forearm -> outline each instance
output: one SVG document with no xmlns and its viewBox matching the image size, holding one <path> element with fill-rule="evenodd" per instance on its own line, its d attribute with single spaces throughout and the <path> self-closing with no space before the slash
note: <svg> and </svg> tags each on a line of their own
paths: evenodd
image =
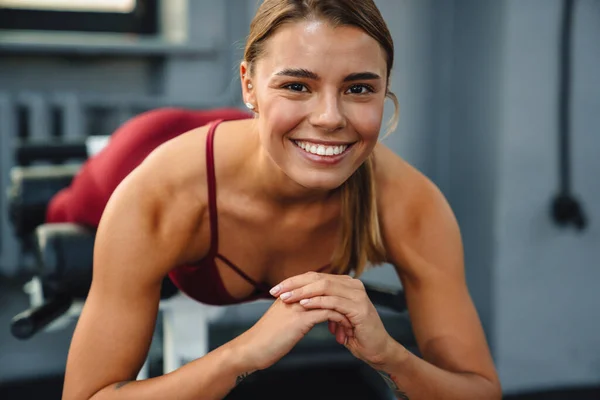
<svg viewBox="0 0 600 400">
<path fill-rule="evenodd" d="M 422 399 L 433 400 L 451 400 L 455 399 L 466 400 L 501 400 L 501 391 L 499 385 L 477 374 L 452 372 L 440 368 L 416 356 L 398 344 L 394 348 L 394 354 L 382 365 L 373 366 L 382 376 L 399 399 L 418 400 Z"/>
<path fill-rule="evenodd" d="M 122 382 L 113 384 L 96 393 L 90 400 L 98 400 L 161 399 L 176 398 L 181 400 L 194 399 L 222 399 L 245 377 L 252 372 L 236 355 L 235 351 L 229 343 L 200 358 L 191 362 L 172 372 L 159 377 L 140 381 Z"/>
</svg>

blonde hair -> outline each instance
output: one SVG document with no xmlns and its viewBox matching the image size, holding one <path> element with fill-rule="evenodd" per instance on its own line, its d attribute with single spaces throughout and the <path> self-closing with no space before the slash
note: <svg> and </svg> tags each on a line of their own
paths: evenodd
<svg viewBox="0 0 600 400">
<path fill-rule="evenodd" d="M 397 127 L 399 105 L 396 97 L 389 89 L 389 81 L 394 59 L 394 46 L 392 37 L 382 16 L 373 0 L 263 0 L 250 26 L 250 31 L 245 48 L 244 59 L 247 63 L 249 75 L 253 73 L 253 64 L 265 53 L 264 45 L 267 39 L 280 27 L 285 24 L 305 20 L 325 20 L 333 26 L 357 26 L 380 43 L 387 56 L 387 87 L 386 96 L 394 102 L 395 112 L 388 125 L 384 138 Z M 339 241 L 331 261 L 333 273 L 348 273 L 353 270 L 355 278 L 360 276 L 369 262 L 374 265 L 386 262 L 386 254 L 380 230 L 374 174 L 375 166 L 372 154 L 366 160 L 341 187 L 342 220 Z"/>
</svg>

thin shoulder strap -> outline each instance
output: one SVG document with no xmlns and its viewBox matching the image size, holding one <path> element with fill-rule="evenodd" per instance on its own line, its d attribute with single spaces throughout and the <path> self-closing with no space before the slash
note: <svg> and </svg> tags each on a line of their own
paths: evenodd
<svg viewBox="0 0 600 400">
<path fill-rule="evenodd" d="M 210 219 L 211 241 L 210 252 L 214 257 L 218 252 L 218 218 L 216 196 L 216 177 L 214 163 L 214 137 L 217 126 L 223 121 L 221 120 L 216 120 L 211 123 L 206 140 L 206 166 L 207 172 L 208 194 L 209 215 Z"/>
</svg>

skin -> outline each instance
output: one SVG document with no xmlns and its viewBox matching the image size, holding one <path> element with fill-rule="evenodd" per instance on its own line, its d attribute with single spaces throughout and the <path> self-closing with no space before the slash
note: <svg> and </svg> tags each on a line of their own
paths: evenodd
<svg viewBox="0 0 600 400">
<path fill-rule="evenodd" d="M 398 398 L 426 399 L 500 399 L 500 387 L 485 338 L 465 283 L 460 232 L 451 210 L 440 191 L 424 176 L 378 142 L 387 84 L 385 54 L 377 42 L 359 29 L 348 27 L 333 28 L 316 20 L 285 25 L 267 41 L 266 52 L 251 68 L 244 62 L 240 68 L 244 100 L 255 105 L 256 119 L 225 122 L 218 127 L 215 145 L 220 237 L 220 251 L 256 280 L 276 287 L 274 304 L 253 327 L 229 343 L 165 376 L 132 382 L 143 363 L 150 344 L 157 313 L 161 281 L 171 268 L 204 258 L 210 246 L 204 149 L 207 127 L 198 128 L 162 145 L 122 182 L 109 201 L 98 228 L 94 258 L 94 279 L 69 350 L 63 399 L 197 398 L 218 399 L 224 397 L 241 379 L 256 370 L 267 368 L 286 354 L 317 323 L 329 321 L 331 331 L 354 355 L 376 368 L 392 386 Z M 375 155 L 377 194 L 383 236 L 390 263 L 395 266 L 406 292 L 410 315 L 423 359 L 413 356 L 389 336 L 358 279 L 313 271 L 328 263 L 335 248 L 340 219 L 339 187 L 371 153 Z M 293 140 L 352 145 L 336 164 L 311 161 Z M 243 300 L 255 289 L 231 269 L 219 264 L 217 268 L 230 295 Z M 348 81 L 349 75 L 366 72 L 371 76 Z M 299 70 L 312 72 L 299 77 Z M 284 301 L 282 293 L 291 293 Z"/>
</svg>

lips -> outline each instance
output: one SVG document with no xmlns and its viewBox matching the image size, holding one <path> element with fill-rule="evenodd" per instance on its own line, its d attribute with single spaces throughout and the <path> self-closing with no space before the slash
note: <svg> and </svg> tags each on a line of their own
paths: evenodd
<svg viewBox="0 0 600 400">
<path fill-rule="evenodd" d="M 310 141 L 298 140 L 291 140 L 299 155 L 312 164 L 324 166 L 332 166 L 341 162 L 349 155 L 351 150 L 354 146 L 354 143 L 333 142 L 325 143 L 319 143 Z"/>
<path fill-rule="evenodd" d="M 309 141 L 297 140 L 292 140 L 294 144 L 305 152 L 311 154 L 319 156 L 328 157 L 333 157 L 337 156 L 346 152 L 349 147 L 351 147 L 351 144 L 330 144 L 318 143 Z"/>
</svg>

